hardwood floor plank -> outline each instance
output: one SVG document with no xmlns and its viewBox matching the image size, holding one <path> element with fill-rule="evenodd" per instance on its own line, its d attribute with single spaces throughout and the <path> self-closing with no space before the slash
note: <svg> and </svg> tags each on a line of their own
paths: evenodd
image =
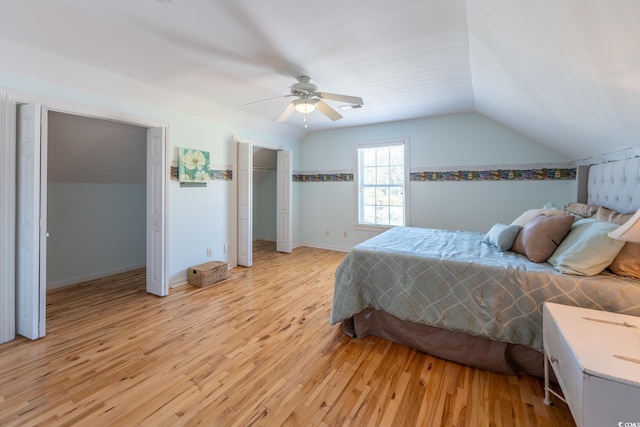
<svg viewBox="0 0 640 427">
<path fill-rule="evenodd" d="M 172 289 L 164 299 L 146 293 L 144 268 L 48 292 L 47 299 L 47 336 L 34 342 L 20 337 L 0 346 L 0 426 L 38 425 L 55 426 L 89 425 L 190 426 L 200 425 L 249 426 L 387 426 L 574 426 L 567 406 L 556 399 L 552 408 L 542 404 L 542 380 L 526 376 L 505 376 L 447 362 L 374 336 L 363 340 L 348 338 L 339 327 L 328 324 L 336 268 L 345 253 L 302 247 L 287 255 L 275 252 L 273 242 L 255 242 L 253 268 L 235 268 L 228 279 L 205 289 L 188 285 Z"/>
</svg>

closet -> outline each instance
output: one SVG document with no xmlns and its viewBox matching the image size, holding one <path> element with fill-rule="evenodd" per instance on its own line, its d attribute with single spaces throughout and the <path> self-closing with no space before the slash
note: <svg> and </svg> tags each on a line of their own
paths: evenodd
<svg viewBox="0 0 640 427">
<path fill-rule="evenodd" d="M 277 151 L 260 147 L 253 147 L 253 224 L 252 229 L 254 242 L 258 240 L 272 242 L 276 242 L 277 184 Z"/>
</svg>

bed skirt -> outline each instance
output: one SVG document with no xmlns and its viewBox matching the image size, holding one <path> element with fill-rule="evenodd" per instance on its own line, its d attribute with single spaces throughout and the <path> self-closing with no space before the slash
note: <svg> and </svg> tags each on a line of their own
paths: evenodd
<svg viewBox="0 0 640 427">
<path fill-rule="evenodd" d="M 342 330 L 352 338 L 363 338 L 371 335 L 381 337 L 442 359 L 448 360 L 469 366 L 488 370 L 508 375 L 515 375 L 521 373 L 544 378 L 544 357 L 543 353 L 526 346 L 494 341 L 483 337 L 471 336 L 466 334 L 408 321 L 404 321 L 386 312 L 373 309 L 367 309 L 342 322 Z"/>
</svg>

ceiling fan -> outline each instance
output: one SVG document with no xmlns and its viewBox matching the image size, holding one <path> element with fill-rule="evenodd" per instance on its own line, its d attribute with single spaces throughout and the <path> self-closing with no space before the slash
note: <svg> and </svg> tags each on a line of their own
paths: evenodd
<svg viewBox="0 0 640 427">
<path fill-rule="evenodd" d="M 306 114 L 313 112 L 316 108 L 322 113 L 330 119 L 334 121 L 341 119 L 343 116 L 322 100 L 324 99 L 342 102 L 350 104 L 355 108 L 359 108 L 364 105 L 361 97 L 359 97 L 321 92 L 317 92 L 317 86 L 310 82 L 310 77 L 302 75 L 296 78 L 298 82 L 292 85 L 290 94 L 251 103 L 245 105 L 251 105 L 275 99 L 286 97 L 297 97 L 297 99 L 293 100 L 278 117 L 277 122 L 285 122 L 295 110 L 305 115 L 305 128 L 306 126 Z"/>
</svg>

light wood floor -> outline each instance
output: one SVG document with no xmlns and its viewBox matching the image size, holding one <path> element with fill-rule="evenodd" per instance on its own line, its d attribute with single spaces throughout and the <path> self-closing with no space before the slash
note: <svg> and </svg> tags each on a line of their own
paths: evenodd
<svg viewBox="0 0 640 427">
<path fill-rule="evenodd" d="M 529 377 L 510 377 L 443 361 L 378 338 L 350 339 L 328 321 L 336 266 L 344 258 L 344 253 L 302 247 L 287 255 L 273 252 L 271 243 L 258 246 L 253 269 L 232 269 L 230 279 L 205 289 L 187 285 L 172 289 L 168 298 L 155 297 L 144 293 L 144 271 L 138 271 L 50 292 L 47 304 L 47 337 L 33 342 L 20 338 L 0 346 L 0 425 L 175 426 L 179 425 L 242 426 L 334 426 L 351 425 L 374 426 L 574 426 L 567 407 L 559 401 L 551 408 L 542 404 L 543 381 Z"/>
</svg>

